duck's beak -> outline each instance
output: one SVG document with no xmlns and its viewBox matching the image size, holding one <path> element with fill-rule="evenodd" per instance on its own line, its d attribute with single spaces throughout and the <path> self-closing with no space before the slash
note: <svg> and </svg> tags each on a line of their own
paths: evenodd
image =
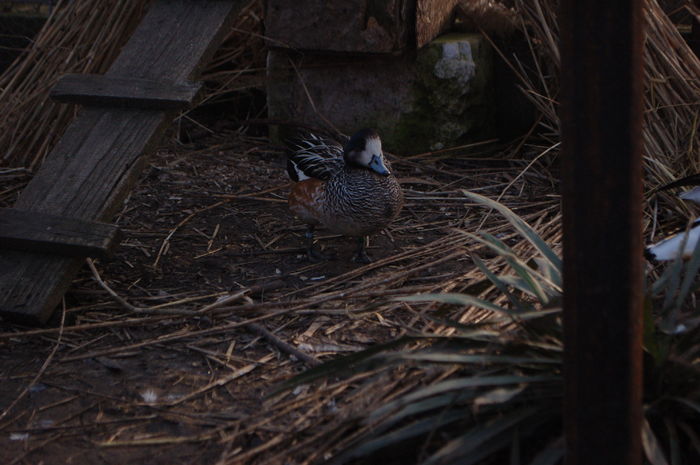
<svg viewBox="0 0 700 465">
<path fill-rule="evenodd" d="M 373 155 L 368 167 L 372 170 L 381 175 L 385 176 L 389 176 L 391 173 L 386 167 L 381 158 L 377 155 Z"/>
</svg>

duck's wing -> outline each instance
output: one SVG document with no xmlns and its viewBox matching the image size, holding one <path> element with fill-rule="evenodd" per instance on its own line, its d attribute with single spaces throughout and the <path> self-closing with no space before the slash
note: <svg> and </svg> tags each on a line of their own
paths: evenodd
<svg viewBox="0 0 700 465">
<path fill-rule="evenodd" d="M 327 180 L 344 167 L 343 155 L 343 147 L 334 140 L 310 133 L 306 133 L 288 142 L 287 162 L 287 170 L 290 178 L 296 181 L 300 181 L 311 178 Z"/>
<path fill-rule="evenodd" d="M 680 256 L 686 259 L 692 255 L 700 238 L 700 218 L 694 221 L 687 232 L 683 231 L 673 235 L 645 248 L 644 254 L 648 260 L 655 261 L 668 261 L 673 260 Z"/>
<path fill-rule="evenodd" d="M 678 197 L 683 200 L 688 200 L 700 205 L 700 186 L 697 186 L 690 190 L 682 192 Z"/>
</svg>

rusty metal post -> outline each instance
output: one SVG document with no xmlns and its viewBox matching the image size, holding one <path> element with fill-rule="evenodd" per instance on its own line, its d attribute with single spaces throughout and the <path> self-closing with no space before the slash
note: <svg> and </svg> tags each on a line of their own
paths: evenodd
<svg viewBox="0 0 700 465">
<path fill-rule="evenodd" d="M 642 1 L 562 0 L 560 13 L 561 67 L 562 176 L 564 239 L 565 400 L 564 413 L 567 446 L 566 465 L 639 465 L 641 461 L 641 370 L 642 290 L 641 190 L 642 54 Z"/>
</svg>

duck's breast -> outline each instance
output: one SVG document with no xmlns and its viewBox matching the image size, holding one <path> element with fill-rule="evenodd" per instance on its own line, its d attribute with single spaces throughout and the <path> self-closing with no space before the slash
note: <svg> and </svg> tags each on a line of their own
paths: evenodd
<svg viewBox="0 0 700 465">
<path fill-rule="evenodd" d="M 371 234 L 386 227 L 389 223 L 397 217 L 403 203 L 403 196 L 400 186 L 394 177 L 385 177 L 367 172 L 362 172 L 352 175 L 340 176 L 329 181 L 327 188 L 327 194 L 323 207 L 322 223 L 331 230 L 341 234 L 357 236 Z"/>
</svg>

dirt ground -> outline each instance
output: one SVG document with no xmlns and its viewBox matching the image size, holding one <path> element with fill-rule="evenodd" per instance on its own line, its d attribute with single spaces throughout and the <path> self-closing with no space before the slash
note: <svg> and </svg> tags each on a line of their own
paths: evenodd
<svg viewBox="0 0 700 465">
<path fill-rule="evenodd" d="M 0 464 L 42 464 L 301 463 L 310 456 L 303 451 L 273 455 L 274 444 L 302 433 L 301 416 L 291 410 L 281 417 L 266 397 L 276 385 L 316 363 L 372 346 L 433 323 L 393 297 L 420 292 L 460 291 L 470 284 L 468 277 L 473 268 L 467 251 L 469 240 L 455 228 L 475 230 L 484 220 L 496 231 L 503 220 L 465 202 L 459 189 L 468 188 L 496 195 L 505 192 L 526 200 L 535 218 L 557 208 L 558 200 L 544 181 L 522 170 L 525 162 L 493 159 L 480 148 L 462 150 L 464 158 L 441 152 L 393 162 L 406 194 L 406 204 L 400 218 L 385 232 L 372 237 L 368 252 L 375 262 L 361 266 L 350 261 L 355 241 L 319 233 L 320 246 L 337 254 L 337 260 L 310 264 L 303 252 L 305 226 L 289 214 L 285 200 L 289 188 L 282 152 L 265 140 L 225 131 L 185 146 L 173 145 L 160 149 L 115 220 L 125 232 L 121 246 L 112 259 L 95 261 L 95 273 L 85 265 L 47 329 L 34 329 L 3 323 L 0 338 Z M 112 296 L 97 280 L 98 275 L 117 296 Z"/>
</svg>

